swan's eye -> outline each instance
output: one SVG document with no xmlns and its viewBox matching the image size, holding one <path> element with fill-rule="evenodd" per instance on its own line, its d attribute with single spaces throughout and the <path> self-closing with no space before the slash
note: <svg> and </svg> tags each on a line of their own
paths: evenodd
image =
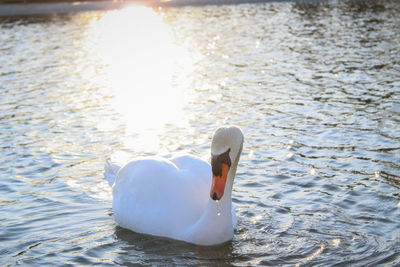
<svg viewBox="0 0 400 267">
<path fill-rule="evenodd" d="M 212 171 L 215 176 L 221 176 L 222 174 L 222 163 L 224 163 L 230 167 L 231 165 L 231 160 L 229 156 L 230 148 L 227 151 L 219 155 L 214 156 L 213 154 L 211 160 Z"/>
</svg>

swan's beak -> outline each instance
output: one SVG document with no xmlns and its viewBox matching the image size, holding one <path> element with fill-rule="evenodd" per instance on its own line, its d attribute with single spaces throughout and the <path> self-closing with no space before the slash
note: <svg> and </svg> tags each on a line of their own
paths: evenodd
<svg viewBox="0 0 400 267">
<path fill-rule="evenodd" d="M 230 168 L 227 164 L 223 163 L 222 164 L 222 172 L 221 176 L 217 176 L 213 174 L 211 190 L 210 191 L 210 197 L 214 200 L 220 200 L 222 197 L 224 193 L 225 186 L 229 169 Z"/>
</svg>

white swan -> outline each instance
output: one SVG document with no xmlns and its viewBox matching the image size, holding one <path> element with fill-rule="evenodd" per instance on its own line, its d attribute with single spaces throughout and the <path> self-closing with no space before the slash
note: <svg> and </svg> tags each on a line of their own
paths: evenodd
<svg viewBox="0 0 400 267">
<path fill-rule="evenodd" d="M 181 156 L 170 159 L 160 158 L 144 158 L 131 161 L 121 168 L 107 161 L 105 167 L 105 175 L 113 190 L 113 211 L 115 220 L 119 226 L 140 233 L 166 237 L 200 245 L 216 245 L 232 239 L 236 221 L 235 213 L 232 205 L 231 196 L 233 183 L 243 144 L 243 135 L 241 130 L 236 126 L 218 128 L 213 137 L 211 147 L 211 167 L 207 162 L 192 156 Z"/>
</svg>

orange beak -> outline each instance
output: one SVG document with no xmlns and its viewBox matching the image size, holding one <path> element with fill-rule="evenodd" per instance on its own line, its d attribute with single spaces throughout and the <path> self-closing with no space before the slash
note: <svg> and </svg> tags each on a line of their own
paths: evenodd
<svg viewBox="0 0 400 267">
<path fill-rule="evenodd" d="M 225 186 L 229 169 L 230 168 L 227 164 L 223 163 L 222 164 L 222 174 L 221 176 L 217 176 L 213 175 L 212 182 L 212 184 L 210 192 L 210 197 L 214 200 L 220 200 L 222 197 L 224 193 Z"/>
</svg>

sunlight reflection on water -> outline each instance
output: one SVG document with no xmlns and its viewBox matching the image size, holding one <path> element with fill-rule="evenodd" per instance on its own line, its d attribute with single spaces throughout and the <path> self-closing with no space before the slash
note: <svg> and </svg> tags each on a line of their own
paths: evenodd
<svg viewBox="0 0 400 267">
<path fill-rule="evenodd" d="M 137 135 L 134 140 L 125 140 L 127 146 L 139 145 L 142 150 L 152 152 L 159 148 L 159 135 L 163 133 L 165 124 L 172 124 L 176 126 L 183 126 L 187 124 L 182 109 L 187 100 L 188 93 L 182 85 L 193 68 L 192 59 L 184 46 L 175 45 L 170 27 L 163 20 L 163 13 L 157 13 L 150 8 L 135 6 L 121 10 L 105 13 L 91 24 L 91 36 L 97 39 L 98 46 L 93 47 L 97 52 L 105 67 L 114 97 L 112 105 L 119 113 L 127 130 Z M 115 127 L 111 123 L 101 122 L 101 128 Z M 91 45 L 93 41 L 87 44 Z"/>
</svg>

